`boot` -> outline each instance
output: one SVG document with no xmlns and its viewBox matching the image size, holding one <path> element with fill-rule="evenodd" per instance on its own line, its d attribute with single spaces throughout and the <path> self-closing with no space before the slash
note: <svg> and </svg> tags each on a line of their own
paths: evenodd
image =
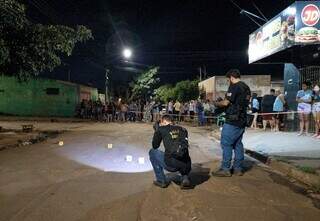
<svg viewBox="0 0 320 221">
<path fill-rule="evenodd" d="M 154 185 L 159 187 L 162 188 L 167 188 L 170 184 L 170 182 L 168 181 L 163 182 L 159 181 L 155 180 L 157 181 L 153 181 L 153 183 Z"/>
<path fill-rule="evenodd" d="M 187 175 L 183 175 L 185 176 L 182 176 L 182 178 L 180 186 L 181 189 L 190 189 L 191 187 L 191 183 L 188 176 Z"/>
<path fill-rule="evenodd" d="M 232 175 L 230 171 L 228 170 L 219 169 L 218 171 L 214 172 L 212 172 L 212 176 L 221 177 L 231 177 Z"/>
</svg>

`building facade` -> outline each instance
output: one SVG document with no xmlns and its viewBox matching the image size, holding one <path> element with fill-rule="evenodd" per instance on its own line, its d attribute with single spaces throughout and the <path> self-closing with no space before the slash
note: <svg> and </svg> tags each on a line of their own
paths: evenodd
<svg viewBox="0 0 320 221">
<path fill-rule="evenodd" d="M 205 98 L 209 100 L 215 100 L 219 97 L 224 98 L 229 86 L 229 82 L 225 76 L 215 76 L 210 78 L 203 81 L 199 82 L 199 88 L 204 94 L 205 92 Z M 258 94 L 258 96 L 262 96 L 269 93 L 271 88 L 271 76 L 269 75 L 241 75 L 241 80 L 247 84 L 250 87 L 251 91 Z"/>
<path fill-rule="evenodd" d="M 98 100 L 98 89 L 63 81 L 37 78 L 26 81 L 19 82 L 16 78 L 2 75 L 0 75 L 0 113 L 6 115 L 29 116 L 44 116 L 67 117 L 74 117 L 77 106 L 81 101 L 82 99 L 91 100 Z"/>
</svg>

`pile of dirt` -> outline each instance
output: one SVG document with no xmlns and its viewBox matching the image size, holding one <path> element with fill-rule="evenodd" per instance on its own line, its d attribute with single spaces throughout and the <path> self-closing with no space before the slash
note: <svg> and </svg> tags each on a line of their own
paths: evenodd
<svg viewBox="0 0 320 221">
<path fill-rule="evenodd" d="M 42 142 L 48 139 L 49 138 L 54 138 L 58 136 L 58 135 L 62 133 L 61 131 L 44 131 L 38 132 L 40 131 L 28 132 L 29 133 L 13 130 L 3 130 L 0 134 L 0 150 L 4 150 L 6 149 L 24 146 L 28 146 L 37 143 Z"/>
</svg>

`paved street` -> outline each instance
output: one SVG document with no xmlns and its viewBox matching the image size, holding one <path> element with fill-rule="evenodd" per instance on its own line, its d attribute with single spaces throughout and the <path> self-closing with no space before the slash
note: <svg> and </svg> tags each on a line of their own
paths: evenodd
<svg viewBox="0 0 320 221">
<path fill-rule="evenodd" d="M 251 162 L 246 162 L 249 170 L 244 177 L 220 178 L 209 177 L 209 171 L 217 168 L 221 153 L 219 145 L 210 140 L 207 131 L 194 127 L 189 128 L 191 144 L 191 154 L 193 162 L 193 172 L 190 177 L 196 188 L 188 191 L 181 191 L 177 185 L 173 184 L 167 189 L 160 189 L 152 186 L 153 175 L 147 154 L 150 147 L 152 132 L 152 125 L 138 123 L 114 124 L 88 123 L 55 123 L 42 122 L 34 124 L 37 129 L 68 130 L 58 137 L 38 144 L 0 151 L 0 220 L 6 221 L 11 220 L 69 220 L 146 220 L 280 220 L 317 220 L 320 216 L 320 210 L 315 208 L 311 200 L 305 196 L 290 189 L 289 185 L 285 185 L 284 179 L 265 168 L 256 165 Z M 1 122 L 2 127 L 19 128 L 22 122 Z M 127 156 L 132 156 L 132 161 L 127 161 Z M 63 146 L 58 145 L 58 141 L 63 141 Z M 145 163 L 139 162 L 139 158 L 143 158 Z M 112 144 L 112 148 L 108 148 L 108 144 Z"/>
</svg>

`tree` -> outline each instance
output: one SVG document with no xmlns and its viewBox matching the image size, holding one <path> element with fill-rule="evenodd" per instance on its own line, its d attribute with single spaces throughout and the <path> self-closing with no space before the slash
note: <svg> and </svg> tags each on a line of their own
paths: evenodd
<svg viewBox="0 0 320 221">
<path fill-rule="evenodd" d="M 174 87 L 170 85 L 167 84 L 167 85 L 160 86 L 159 88 L 155 89 L 154 93 L 156 98 L 157 99 L 163 102 L 169 102 L 169 100 L 174 99 L 176 99 L 176 92 Z"/>
<path fill-rule="evenodd" d="M 198 80 L 190 81 L 191 80 L 188 80 L 179 82 L 174 86 L 169 85 L 165 85 L 161 86 L 155 90 L 155 94 L 158 99 L 164 102 L 167 102 L 172 99 L 173 100 L 177 100 L 181 102 L 186 102 L 188 101 L 197 99 L 199 96 Z"/>
<path fill-rule="evenodd" d="M 151 96 L 154 90 L 156 85 L 159 81 L 160 79 L 156 77 L 159 67 L 154 67 L 147 70 L 140 75 L 139 74 L 138 78 L 131 83 L 132 87 L 132 93 L 131 98 L 134 99 L 141 98 L 145 98 L 145 99 L 149 96 Z"/>
<path fill-rule="evenodd" d="M 28 21 L 24 5 L 15 0 L 0 0 L 0 68 L 5 74 L 17 76 L 21 79 L 25 79 L 38 74 L 46 70 L 52 71 L 53 69 L 61 64 L 61 56 L 70 56 L 77 42 L 84 42 L 92 38 L 92 34 L 90 30 L 83 26 L 78 26 L 75 28 L 59 25 L 50 25 L 34 24 Z"/>
<path fill-rule="evenodd" d="M 185 102 L 196 99 L 199 97 L 199 91 L 198 82 L 200 81 L 196 80 L 191 81 L 189 80 L 185 80 L 187 81 L 182 81 L 177 83 L 175 87 L 176 95 L 176 99 L 180 101 L 181 102 Z"/>
</svg>

